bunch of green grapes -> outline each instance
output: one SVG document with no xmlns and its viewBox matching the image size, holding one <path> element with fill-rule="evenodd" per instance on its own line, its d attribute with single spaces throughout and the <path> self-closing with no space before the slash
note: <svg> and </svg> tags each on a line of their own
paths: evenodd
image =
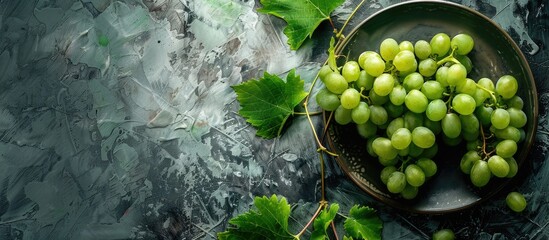
<svg viewBox="0 0 549 240">
<path fill-rule="evenodd" d="M 467 151 L 462 158 L 460 167 L 463 172 L 470 175 L 471 181 L 474 185 L 480 187 L 486 185 L 492 176 L 501 177 L 513 177 L 517 171 L 517 163 L 513 157 L 517 150 L 517 145 L 524 137 L 524 127 L 527 121 L 526 114 L 522 111 L 523 100 L 517 95 L 518 83 L 514 76 L 507 75 L 500 77 L 496 83 L 487 78 L 482 78 L 477 81 L 467 77 L 473 66 L 468 54 L 474 49 L 474 41 L 472 37 L 463 33 L 451 37 L 444 33 L 438 33 L 432 37 L 430 41 L 420 40 L 413 43 L 409 41 L 398 42 L 390 37 L 380 43 L 379 52 L 371 50 L 365 51 L 355 60 L 349 60 L 341 67 L 325 65 L 319 70 L 319 76 L 325 87 L 316 94 L 316 100 L 319 106 L 325 110 L 333 112 L 335 122 L 342 125 L 355 124 L 359 135 L 367 139 L 366 149 L 370 155 L 377 158 L 384 167 L 380 174 L 381 181 L 386 184 L 388 191 L 408 199 L 415 198 L 420 187 L 437 172 L 437 165 L 434 159 L 440 142 L 450 146 L 456 146 L 463 141 L 467 142 Z"/>
</svg>

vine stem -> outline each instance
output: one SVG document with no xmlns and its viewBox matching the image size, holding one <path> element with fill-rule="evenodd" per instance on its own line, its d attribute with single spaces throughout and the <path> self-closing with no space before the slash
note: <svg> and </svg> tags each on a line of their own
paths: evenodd
<svg viewBox="0 0 549 240">
<path fill-rule="evenodd" d="M 318 112 L 310 112 L 309 115 L 319 115 L 323 113 L 320 111 L 316 111 Z M 305 115 L 308 113 L 302 112 L 293 112 L 294 115 Z"/>
<path fill-rule="evenodd" d="M 349 17 L 347 18 L 339 32 L 337 34 L 338 38 L 340 36 L 342 36 L 343 31 L 348 24 L 351 19 L 365 2 L 365 0 L 362 0 L 354 9 L 351 13 Z"/>
<path fill-rule="evenodd" d="M 481 89 L 489 93 L 491 97 L 494 102 L 494 104 L 498 105 L 497 104 L 497 98 L 494 91 L 492 91 L 477 83 L 476 82 L 476 86 Z"/>
<path fill-rule="evenodd" d="M 298 238 L 303 235 L 308 228 L 313 222 L 322 210 L 323 209 L 324 209 L 327 204 L 327 202 L 325 201 L 320 201 L 319 205 L 313 216 L 311 218 L 299 233 L 296 235 L 294 235 Z"/>
</svg>

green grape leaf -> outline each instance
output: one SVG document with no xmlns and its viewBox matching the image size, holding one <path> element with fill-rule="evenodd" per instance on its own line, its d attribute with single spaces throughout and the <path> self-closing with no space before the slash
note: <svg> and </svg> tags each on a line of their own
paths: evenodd
<svg viewBox="0 0 549 240">
<path fill-rule="evenodd" d="M 260 3 L 264 6 L 258 10 L 259 12 L 272 15 L 281 18 L 287 22 L 287 25 L 284 30 L 284 34 L 288 37 L 288 43 L 292 50 L 297 50 L 308 37 L 310 38 L 315 30 L 320 24 L 322 21 L 330 19 L 330 13 L 346 0 L 261 0 Z"/>
<path fill-rule="evenodd" d="M 229 220 L 230 226 L 223 232 L 218 233 L 218 240 L 233 240 L 248 239 L 252 240 L 257 239 L 269 239 L 292 240 L 299 239 L 288 231 L 288 221 L 290 214 L 290 206 L 285 198 L 273 195 L 269 198 L 265 196 L 261 197 L 255 197 L 254 202 L 255 208 L 245 213 L 239 215 Z"/>
<path fill-rule="evenodd" d="M 337 204 L 331 204 L 329 208 L 327 208 L 323 209 L 320 213 L 315 219 L 313 223 L 314 230 L 311 234 L 310 240 L 322 240 L 329 239 L 326 232 L 327 229 L 336 216 L 339 209 L 339 205 Z"/>
<path fill-rule="evenodd" d="M 381 239 L 381 230 L 383 226 L 380 218 L 376 215 L 375 210 L 369 207 L 360 207 L 356 205 L 351 208 L 349 214 L 349 218 L 346 219 L 344 223 L 344 228 L 349 235 L 353 238 L 357 239 L 361 239 L 374 240 Z"/>
<path fill-rule="evenodd" d="M 351 237 L 345 236 L 344 235 L 343 240 L 353 240 L 353 238 Z"/>
<path fill-rule="evenodd" d="M 330 41 L 330 46 L 328 50 L 328 55 L 329 53 L 328 60 L 328 64 L 333 71 L 339 73 L 338 67 L 337 65 L 337 61 L 335 53 L 335 39 L 333 36 Z"/>
<path fill-rule="evenodd" d="M 295 75 L 295 69 L 292 69 L 287 76 L 286 81 L 284 81 L 276 75 L 272 75 L 265 71 L 263 78 L 256 80 L 254 79 L 231 87 L 236 91 L 237 99 L 240 103 L 241 108 L 239 114 L 245 118 L 253 126 L 257 129 L 257 135 L 268 139 L 274 138 L 280 135 L 287 120 L 294 112 L 294 108 L 309 94 L 303 90 L 305 82 Z"/>
</svg>

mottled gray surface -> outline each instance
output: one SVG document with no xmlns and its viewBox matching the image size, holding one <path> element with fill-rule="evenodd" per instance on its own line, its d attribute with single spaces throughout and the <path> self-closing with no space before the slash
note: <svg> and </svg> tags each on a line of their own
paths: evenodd
<svg viewBox="0 0 549 240">
<path fill-rule="evenodd" d="M 259 2 L 240 0 L 0 0 L 0 239 L 211 239 L 226 227 L 228 219 L 248 209 L 255 195 L 281 194 L 295 204 L 293 226 L 297 230 L 315 210 L 319 195 L 319 165 L 311 132 L 304 118 L 296 118 L 283 136 L 274 140 L 263 140 L 255 136 L 255 131 L 237 113 L 239 105 L 230 86 L 262 75 L 263 70 L 282 75 L 293 67 L 309 82 L 324 59 L 330 29 L 326 23 L 298 52 L 290 51 L 282 31 L 284 24 L 280 19 L 256 13 Z M 549 164 L 546 160 L 549 141 L 549 54 L 547 47 L 549 32 L 549 7 L 547 1 L 463 0 L 458 2 L 480 11 L 500 24 L 520 46 L 531 64 L 539 91 L 540 113 L 537 139 L 531 155 L 532 167 L 523 170 L 522 176 L 511 189 L 523 192 L 530 204 L 523 214 L 511 213 L 505 206 L 503 193 L 481 207 L 460 213 L 441 216 L 412 215 L 388 208 L 368 197 L 347 180 L 332 162 L 328 163 L 327 196 L 330 201 L 340 203 L 344 211 L 354 204 L 366 204 L 377 208 L 385 224 L 383 231 L 384 239 L 425 239 L 438 228 L 451 227 L 462 239 L 549 239 Z M 365 4 L 350 27 L 356 24 L 361 18 L 399 1 L 380 0 Z M 349 1 L 335 11 L 335 24 L 340 27 L 358 1 Z M 99 38 L 109 39 L 101 46 Z"/>
</svg>

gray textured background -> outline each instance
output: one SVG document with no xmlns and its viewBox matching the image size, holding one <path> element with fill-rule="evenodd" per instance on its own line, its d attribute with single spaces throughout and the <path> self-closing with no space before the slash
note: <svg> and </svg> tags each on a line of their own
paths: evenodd
<svg viewBox="0 0 549 240">
<path fill-rule="evenodd" d="M 294 204 L 292 226 L 298 229 L 314 211 L 319 197 L 319 165 L 311 132 L 304 118 L 297 118 L 283 136 L 274 140 L 263 140 L 255 136 L 255 131 L 237 113 L 239 105 L 230 86 L 261 75 L 264 70 L 278 75 L 296 67 L 301 77 L 310 81 L 324 59 L 330 28 L 325 24 L 298 52 L 290 51 L 282 31 L 284 24 L 280 19 L 256 13 L 259 1 L 233 0 L 0 0 L 0 239 L 214 239 L 216 232 L 225 229 L 228 219 L 248 209 L 254 196 L 280 194 Z M 549 31 L 549 5 L 547 1 L 472 1 L 456 1 L 484 13 L 503 27 L 519 45 L 528 59 L 535 76 L 539 93 L 540 113 L 536 144 L 531 155 L 532 164 L 511 189 L 523 192 L 530 204 L 523 214 L 511 213 L 504 205 L 504 195 L 500 194 L 479 208 L 443 216 L 412 215 L 389 208 L 368 197 L 347 180 L 333 163 L 328 163 L 328 200 L 340 203 L 344 212 L 354 204 L 365 204 L 376 208 L 384 222 L 384 239 L 425 239 L 438 228 L 451 227 L 461 239 L 548 239 L 549 163 L 545 162 L 549 137 L 547 111 L 549 107 L 549 54 L 547 50 Z M 379 0 L 366 3 L 350 27 L 364 17 L 399 1 Z M 335 25 L 341 26 L 357 2 L 349 0 L 334 12 Z M 105 47 L 98 40 L 103 35 L 110 41 Z"/>
</svg>

